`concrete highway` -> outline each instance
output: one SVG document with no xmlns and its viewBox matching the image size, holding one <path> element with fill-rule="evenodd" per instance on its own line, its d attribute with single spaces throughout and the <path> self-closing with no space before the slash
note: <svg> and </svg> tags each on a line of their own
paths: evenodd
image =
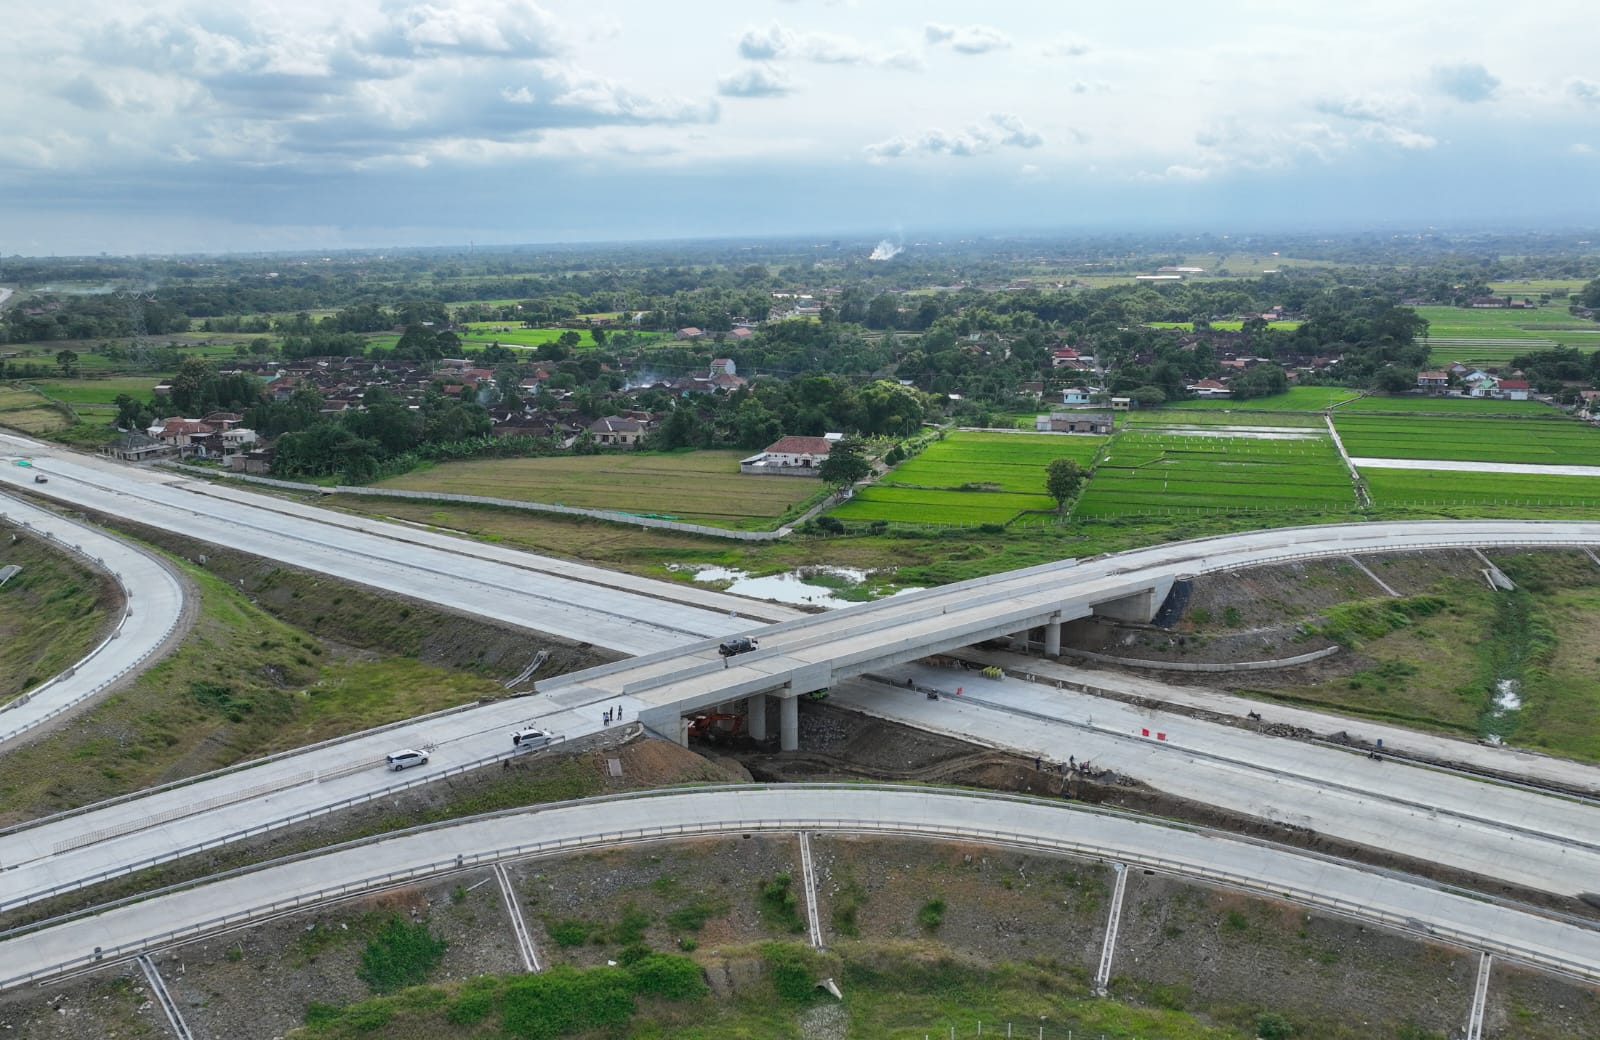
<svg viewBox="0 0 1600 1040">
<path fill-rule="evenodd" d="M 1600 981 L 1600 931 L 1516 907 L 1447 891 L 1418 880 L 1243 839 L 1036 800 L 928 789 L 814 785 L 784 785 L 647 794 L 515 812 L 389 838 L 217 881 L 0 940 L 0 989 L 97 963 L 114 960 L 342 895 L 499 860 L 601 847 L 625 841 L 709 833 L 835 831 L 939 836 L 1101 858 L 1155 870 L 1209 879 L 1274 898 L 1284 898 Z"/>
<path fill-rule="evenodd" d="M 73 550 L 115 576 L 126 598 L 126 609 L 116 620 L 111 634 L 95 647 L 66 674 L 59 675 L 0 707 L 0 749 L 32 735 L 39 727 L 88 706 L 111 689 L 117 681 L 147 663 L 177 633 L 184 606 L 184 586 L 175 573 L 159 558 L 89 525 L 78 523 L 10 496 L 0 494 L 0 539 L 36 537 L 54 541 L 64 550 Z M 30 470 L 15 466 L 26 476 Z"/>
<path fill-rule="evenodd" d="M 0 835 L 0 867 L 6 868 L 1 910 L 192 849 L 209 846 L 510 753 L 509 730 L 529 720 L 574 738 L 602 728 L 601 711 L 612 704 L 670 734 L 681 712 L 765 691 L 793 704 L 793 696 L 985 638 L 1108 609 L 1148 610 L 1175 577 L 1298 557 L 1476 545 L 1600 545 L 1600 524 L 1508 521 L 1366 524 L 1273 530 L 1172 544 L 1091 560 L 1051 564 L 783 623 L 760 631 L 759 651 L 722 660 L 697 627 L 716 635 L 750 624 L 698 606 L 672 606 L 671 623 L 662 623 L 654 586 L 673 596 L 714 594 L 596 571 L 596 585 L 555 574 L 554 563 L 393 525 L 337 516 L 309 507 L 75 456 L 40 460 L 61 475 L 46 487 L 92 508 L 169 525 L 181 514 L 184 533 L 382 587 L 447 601 L 456 608 L 540 628 L 575 623 L 555 596 L 535 596 L 524 612 L 505 609 L 519 583 L 567 582 L 623 597 L 616 610 L 582 620 L 605 626 L 612 643 L 655 652 L 541 684 L 543 695 L 449 714 L 88 812 L 47 820 Z M 1307 759 L 1307 747 L 1225 727 L 1226 733 L 1203 732 L 1181 717 L 1146 719 L 1172 737 L 1163 748 L 1131 742 L 1132 721 L 1118 716 L 1111 734 L 1090 726 L 1084 707 L 1101 723 L 1122 709 L 1044 688 L 1008 688 L 1008 695 L 951 723 L 953 705 L 875 693 L 840 692 L 911 722 L 1063 759 L 1070 753 L 1149 781 L 1175 795 L 1210 802 L 1567 896 L 1593 886 L 1596 849 L 1580 836 L 1598 832 L 1590 809 L 1524 791 L 1470 798 L 1456 777 L 1329 752 Z M 431 746 L 430 765 L 398 775 L 380 768 L 383 753 L 405 746 Z M 420 582 L 412 560 L 428 564 Z"/>
<path fill-rule="evenodd" d="M 1275 737 L 1010 678 L 995 681 L 945 669 L 909 666 L 887 671 L 890 683 L 852 682 L 834 689 L 831 699 L 839 705 L 921 729 L 1065 764 L 1070 758 L 1136 778 L 1157 790 L 1230 811 L 1544 892 L 1571 897 L 1600 886 L 1600 807 L 1387 760 L 1377 763 L 1360 754 Z M 937 702 L 903 685 L 905 677 L 947 692 Z"/>
<path fill-rule="evenodd" d="M 799 615 L 790 609 L 690 586 L 652 580 L 452 538 L 409 525 L 365 520 L 183 477 L 164 470 L 124 465 L 8 434 L 0 434 L 0 490 L 8 484 L 66 503 L 386 591 L 412 596 L 449 608 L 629 654 L 648 653 L 709 636 L 723 636 Z M 34 472 L 47 474 L 49 484 L 33 484 Z M 31 469 L 8 464 L 19 458 L 31 459 Z"/>
</svg>

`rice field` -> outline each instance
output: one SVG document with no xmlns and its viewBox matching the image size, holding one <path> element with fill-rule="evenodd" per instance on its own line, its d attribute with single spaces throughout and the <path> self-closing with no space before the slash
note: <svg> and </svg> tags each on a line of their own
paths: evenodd
<svg viewBox="0 0 1600 1040">
<path fill-rule="evenodd" d="M 1367 396 L 1340 406 L 1334 414 L 1336 419 L 1355 413 L 1430 413 L 1442 415 L 1458 415 L 1490 418 L 1501 416 L 1544 418 L 1565 418 L 1563 413 L 1549 405 L 1539 401 L 1517 401 L 1462 397 L 1403 396 L 1392 397 Z"/>
<path fill-rule="evenodd" d="M 706 451 L 476 460 L 444 463 L 378 482 L 375 487 L 460 494 L 648 514 L 719 527 L 754 529 L 770 527 L 787 509 L 824 490 L 816 478 L 743 475 L 737 466 L 746 451 Z"/>
<path fill-rule="evenodd" d="M 1332 407 L 1359 397 L 1359 392 L 1345 388 L 1308 386 L 1292 388 L 1279 394 L 1239 401 L 1228 398 L 1205 398 L 1167 404 L 1166 409 L 1189 411 L 1316 411 Z"/>
<path fill-rule="evenodd" d="M 1093 477 L 1073 512 L 1079 518 L 1151 515 L 1197 511 L 1303 510 L 1323 512 L 1350 509 L 1356 504 L 1352 480 L 1327 434 L 1258 436 L 1138 430 L 1120 434 L 1097 465 Z"/>
<path fill-rule="evenodd" d="M 1377 508 L 1427 508 L 1444 509 L 1461 506 L 1554 507 L 1563 507 L 1583 511 L 1600 509 L 1600 478 L 1420 470 L 1363 469 L 1362 474 L 1372 502 Z"/>
<path fill-rule="evenodd" d="M 1334 422 L 1348 454 L 1354 457 L 1454 460 L 1541 464 L 1600 465 L 1600 429 L 1567 418 L 1490 420 L 1465 416 L 1381 416 L 1338 413 Z"/>
<path fill-rule="evenodd" d="M 1125 429 L 1184 428 L 1216 428 L 1219 432 L 1226 428 L 1325 429 L 1324 418 L 1320 412 L 1304 411 L 1255 412 L 1237 406 L 1231 409 L 1165 408 L 1136 410 L 1121 414 L 1118 421 L 1125 424 Z"/>
<path fill-rule="evenodd" d="M 852 499 L 833 511 L 833 515 L 845 520 L 880 520 L 910 524 L 1004 524 L 1026 511 L 1054 511 L 1056 502 L 1045 493 L 1045 469 L 1054 458 L 1072 458 L 1087 468 L 1108 438 L 1051 434 L 1015 434 L 960 431 L 932 444 L 920 455 L 899 465 L 876 484 L 859 490 Z"/>
<path fill-rule="evenodd" d="M 1417 307 L 1416 313 L 1429 321 L 1430 364 L 1441 365 L 1457 362 L 1473 365 L 1504 365 L 1520 354 L 1565 346 L 1588 350 L 1600 348 L 1600 324 L 1573 317 L 1567 312 L 1566 301 L 1555 301 L 1535 309 L 1477 309 L 1450 307 Z"/>
<path fill-rule="evenodd" d="M 1210 322 L 1211 328 L 1218 331 L 1243 331 L 1244 319 L 1223 319 Z M 1282 319 L 1266 323 L 1268 329 L 1284 331 L 1293 331 L 1303 325 L 1302 321 L 1294 319 Z M 1147 327 L 1165 329 L 1177 329 L 1185 331 L 1193 331 L 1194 323 L 1190 322 L 1147 322 Z"/>
</svg>

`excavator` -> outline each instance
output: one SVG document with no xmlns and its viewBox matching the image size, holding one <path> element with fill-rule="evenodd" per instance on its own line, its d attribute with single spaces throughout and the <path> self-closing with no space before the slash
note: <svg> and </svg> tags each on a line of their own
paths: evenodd
<svg viewBox="0 0 1600 1040">
<path fill-rule="evenodd" d="M 696 716 L 689 722 L 688 735 L 691 740 L 701 740 L 711 744 L 718 744 L 745 737 L 746 733 L 744 716 L 735 714 L 711 713 Z"/>
</svg>

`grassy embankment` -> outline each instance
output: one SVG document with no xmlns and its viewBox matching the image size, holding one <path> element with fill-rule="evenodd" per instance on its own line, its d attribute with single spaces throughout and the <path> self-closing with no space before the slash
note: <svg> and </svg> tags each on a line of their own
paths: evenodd
<svg viewBox="0 0 1600 1040">
<path fill-rule="evenodd" d="M 10 700 L 68 667 L 99 642 L 121 607 L 121 595 L 113 582 L 69 556 L 24 533 L 13 543 L 7 528 L 0 528 L 0 568 L 15 564 L 23 569 L 0 589 L 0 704 Z"/>
<path fill-rule="evenodd" d="M 1404 598 L 1353 601 L 1328 610 L 1322 631 L 1366 662 L 1354 675 L 1311 685 L 1290 685 L 1264 691 L 1266 696 L 1462 735 L 1503 737 L 1508 742 L 1586 761 L 1600 761 L 1600 704 L 1594 696 L 1593 663 L 1600 658 L 1600 571 L 1582 553 L 1503 551 L 1488 553 L 1519 586 L 1514 592 L 1493 591 L 1477 576 L 1447 576 L 1431 584 L 1425 593 Z M 1523 707 L 1510 711 L 1496 709 L 1497 682 L 1514 681 Z M 1412 565 L 1380 556 L 1368 562 L 1382 576 L 1389 567 Z"/>
<path fill-rule="evenodd" d="M 1032 1037 L 1044 1022 L 1050 1040 L 1063 1040 L 1068 1034 L 1117 1038 L 1158 1036 L 1171 1040 L 1243 1040 L 1255 1034 L 1253 1029 L 1207 1024 L 1187 1013 L 1095 999 L 1081 980 L 1069 982 L 1045 965 L 1006 962 L 991 967 L 965 962 L 933 948 L 865 947 L 848 954 L 817 954 L 798 944 L 769 943 L 720 951 L 721 958 L 759 963 L 761 978 L 726 998 L 712 998 L 701 978 L 698 965 L 685 957 L 655 954 L 615 968 L 557 968 L 543 976 L 478 978 L 462 984 L 421 987 L 339 1009 L 314 1006 L 305 1029 L 292 1034 L 301 1040 L 342 1040 L 381 1031 L 394 1040 L 487 1036 L 549 1040 L 563 1036 L 625 1035 L 643 1040 L 731 1040 L 748 1037 L 801 1039 L 808 1011 L 828 1016 L 833 999 L 814 987 L 815 979 L 834 977 L 846 995 L 840 1013 L 851 1035 L 907 1040 L 957 1024 L 963 1036 L 982 1021 L 988 1029 L 1010 1020 Z M 641 969 L 654 973 L 660 981 L 640 984 Z"/>
<path fill-rule="evenodd" d="M 272 617 L 207 572 L 186 567 L 202 598 L 196 627 L 173 654 L 75 720 L 73 725 L 0 758 L 0 823 L 65 809 L 363 728 L 470 701 L 499 688 L 487 679 L 399 658 L 376 660 L 332 660 L 320 641 Z"/>
</svg>

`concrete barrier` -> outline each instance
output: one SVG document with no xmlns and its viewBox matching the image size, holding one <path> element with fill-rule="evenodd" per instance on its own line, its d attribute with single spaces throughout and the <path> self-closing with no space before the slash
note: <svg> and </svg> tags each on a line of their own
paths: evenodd
<svg viewBox="0 0 1600 1040">
<path fill-rule="evenodd" d="M 1337 645 L 1282 659 L 1241 662 L 1211 663 L 1165 661 L 1118 657 L 1077 650 L 1069 650 L 1062 656 L 1075 656 L 1099 663 L 1105 663 L 1128 667 L 1189 672 L 1236 672 L 1284 668 L 1308 663 L 1331 656 L 1343 649 Z"/>
</svg>

